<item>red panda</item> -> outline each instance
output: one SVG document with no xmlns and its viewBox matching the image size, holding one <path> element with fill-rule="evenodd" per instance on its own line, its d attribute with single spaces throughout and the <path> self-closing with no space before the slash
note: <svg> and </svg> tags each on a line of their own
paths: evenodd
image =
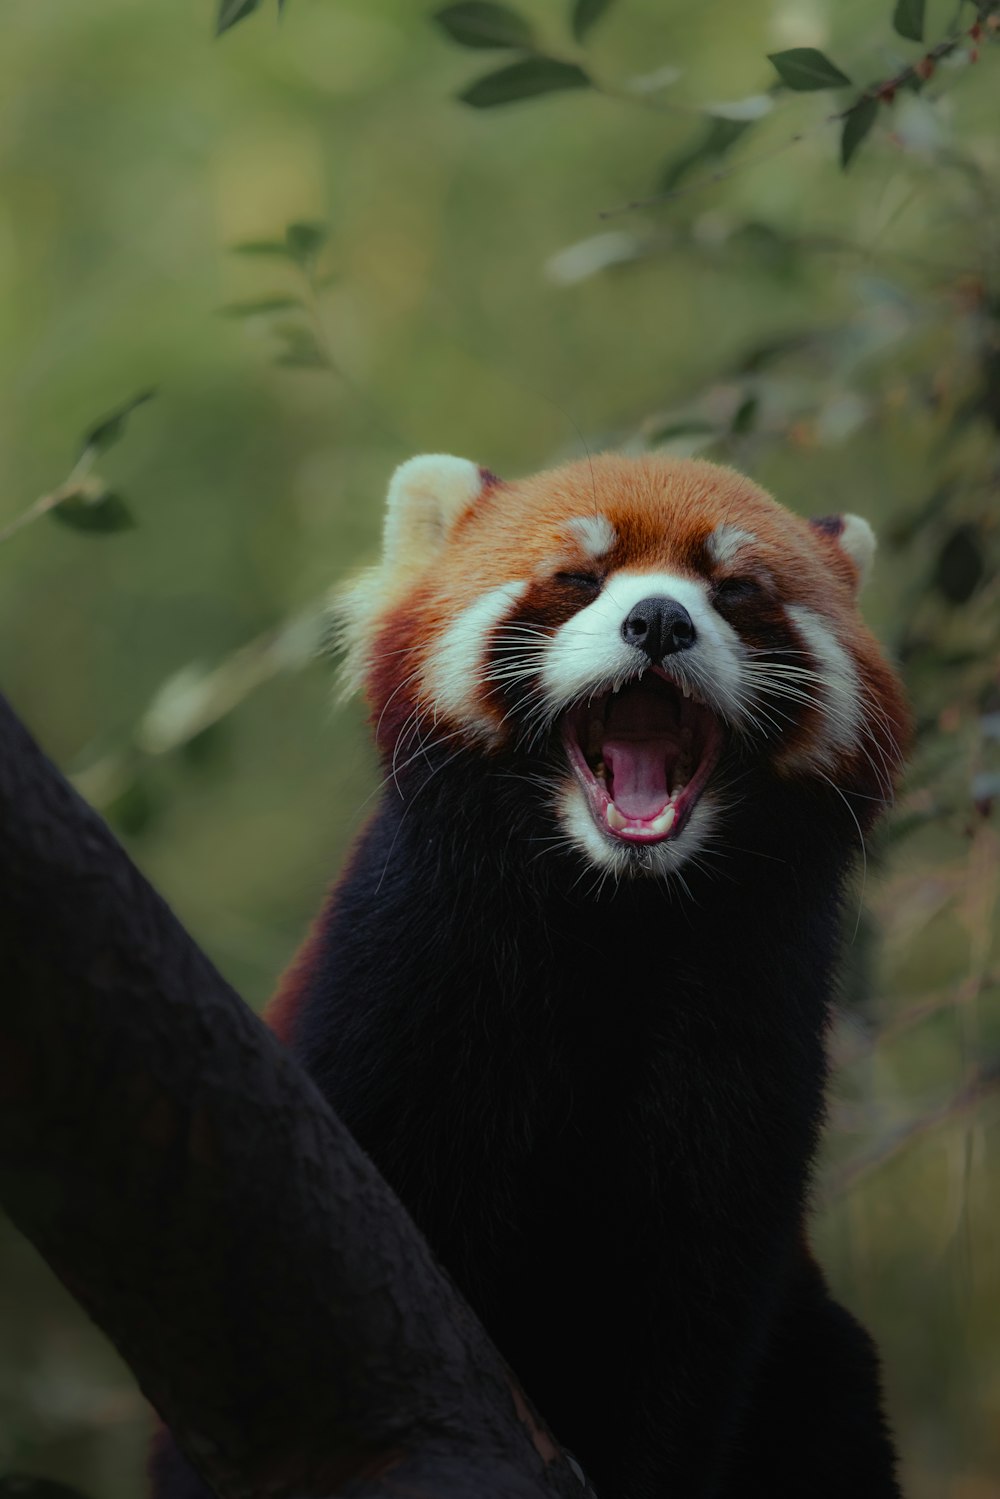
<svg viewBox="0 0 1000 1499">
<path fill-rule="evenodd" d="M 805 522 L 739 474 L 704 462 L 599 456 L 511 484 L 460 458 L 424 456 L 403 465 L 390 484 L 381 561 L 346 589 L 340 606 L 349 684 L 365 691 L 384 774 L 380 802 L 272 1009 L 272 1020 L 405 1204 L 539 1409 L 604 1499 L 886 1499 L 899 1494 L 873 1348 L 865 1331 L 834 1301 L 805 1245 L 805 1216 L 826 1080 L 824 1041 L 834 992 L 842 898 L 866 832 L 891 798 L 906 747 L 909 719 L 899 683 L 857 611 L 856 596 L 875 552 L 870 526 L 854 515 Z M 175 1479 L 163 1499 L 202 1493 Z"/>
</svg>

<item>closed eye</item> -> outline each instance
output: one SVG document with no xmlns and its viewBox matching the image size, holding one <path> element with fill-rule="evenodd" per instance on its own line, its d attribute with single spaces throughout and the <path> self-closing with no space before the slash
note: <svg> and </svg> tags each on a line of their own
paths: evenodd
<svg viewBox="0 0 1000 1499">
<path fill-rule="evenodd" d="M 714 600 L 720 603 L 730 605 L 747 602 L 760 596 L 763 590 L 759 580 L 750 576 L 733 576 L 721 580 L 714 586 Z"/>
<path fill-rule="evenodd" d="M 598 575 L 590 573 L 558 572 L 555 575 L 555 581 L 574 588 L 591 592 L 599 592 L 602 586 L 602 580 Z"/>
</svg>

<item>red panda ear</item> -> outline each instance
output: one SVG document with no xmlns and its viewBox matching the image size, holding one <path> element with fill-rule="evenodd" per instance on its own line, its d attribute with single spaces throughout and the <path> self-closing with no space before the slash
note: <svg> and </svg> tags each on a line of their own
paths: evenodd
<svg viewBox="0 0 1000 1499">
<path fill-rule="evenodd" d="M 809 521 L 813 528 L 832 540 L 852 563 L 856 577 L 858 591 L 864 585 L 870 572 L 877 544 L 874 532 L 867 520 L 855 514 L 846 513 L 837 515 L 813 518 Z"/>
<path fill-rule="evenodd" d="M 410 459 L 395 471 L 389 486 L 383 532 L 383 548 L 381 560 L 338 589 L 330 605 L 335 635 L 344 650 L 342 681 L 345 694 L 362 687 L 368 667 L 368 652 L 379 622 L 394 602 L 399 600 L 430 565 L 443 546 L 453 525 L 490 485 L 500 481 L 467 460 L 445 455 L 423 455 Z"/>
<path fill-rule="evenodd" d="M 443 545 L 454 522 L 479 496 L 484 486 L 483 470 L 468 460 L 439 454 L 414 456 L 395 471 L 389 486 L 383 535 L 383 564 L 392 572 L 408 572 L 420 569 L 431 561 Z"/>
</svg>

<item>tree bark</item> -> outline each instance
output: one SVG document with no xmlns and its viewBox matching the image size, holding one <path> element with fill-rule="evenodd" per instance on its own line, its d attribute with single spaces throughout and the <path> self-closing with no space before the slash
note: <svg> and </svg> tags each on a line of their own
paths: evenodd
<svg viewBox="0 0 1000 1499">
<path fill-rule="evenodd" d="M 483 1330 L 437 1266 L 405 1211 L 302 1070 L 212 966 L 95 814 L 42 754 L 6 703 L 0 701 L 0 1202 L 118 1349 L 191 1460 L 224 1499 L 340 1494 L 526 1498 L 585 1493 L 573 1470 L 531 1411 Z"/>
</svg>

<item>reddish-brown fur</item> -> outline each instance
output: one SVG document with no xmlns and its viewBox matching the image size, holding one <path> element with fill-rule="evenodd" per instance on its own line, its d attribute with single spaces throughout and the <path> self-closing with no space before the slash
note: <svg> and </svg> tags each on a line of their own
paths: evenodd
<svg viewBox="0 0 1000 1499">
<path fill-rule="evenodd" d="M 764 625 L 762 611 L 800 604 L 820 615 L 852 657 L 874 711 L 864 712 L 867 742 L 837 766 L 839 783 L 880 798 L 891 794 L 891 778 L 909 739 L 909 716 L 895 678 L 856 609 L 858 570 L 827 520 L 817 526 L 785 509 L 744 475 L 703 461 L 601 455 L 513 482 L 491 481 L 454 523 L 432 567 L 378 624 L 367 659 L 366 688 L 380 745 L 391 750 L 413 712 L 422 708 L 444 730 L 462 726 L 441 722 L 420 678 L 429 648 L 464 610 L 493 588 L 515 580 L 529 580 L 525 608 L 534 620 L 556 627 L 574 612 L 574 604 L 551 587 L 552 574 L 559 569 L 591 570 L 594 565 L 566 528 L 570 520 L 602 514 L 616 530 L 616 544 L 599 562 L 602 573 L 623 569 L 674 571 L 713 579 L 750 572 L 767 576 L 773 584 L 739 627 L 745 642 L 754 645 L 754 610 Z M 713 565 L 705 548 L 708 535 L 724 524 L 750 531 L 759 541 L 726 566 Z M 802 707 L 783 745 L 791 765 L 800 763 L 793 752 L 807 748 L 821 728 L 821 713 Z M 491 708 L 499 724 L 505 708 L 497 697 Z M 482 687 L 483 705 L 488 706 L 489 689 Z"/>
</svg>

